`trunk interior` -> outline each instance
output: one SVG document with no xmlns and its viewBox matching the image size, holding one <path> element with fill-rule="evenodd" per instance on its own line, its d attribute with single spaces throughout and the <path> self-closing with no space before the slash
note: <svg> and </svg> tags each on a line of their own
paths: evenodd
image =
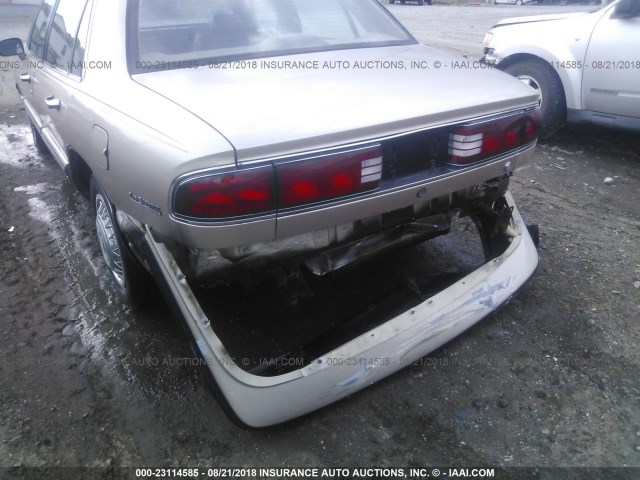
<svg viewBox="0 0 640 480">
<path fill-rule="evenodd" d="M 387 254 L 366 263 L 320 277 L 304 271 L 291 276 L 281 271 L 273 275 L 257 275 L 252 282 L 205 289 L 192 287 L 200 305 L 211 322 L 212 327 L 237 365 L 248 372 L 263 376 L 278 375 L 301 368 L 317 357 L 328 352 L 432 296 L 485 263 L 479 234 L 472 220 L 467 218 L 454 218 L 450 234 Z"/>
</svg>

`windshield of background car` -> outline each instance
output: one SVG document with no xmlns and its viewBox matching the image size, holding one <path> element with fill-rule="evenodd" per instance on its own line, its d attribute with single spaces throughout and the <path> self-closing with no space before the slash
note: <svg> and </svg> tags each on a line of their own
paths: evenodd
<svg viewBox="0 0 640 480">
<path fill-rule="evenodd" d="M 130 21 L 133 49 L 130 65 L 133 71 L 165 69 L 202 65 L 212 62 L 266 57 L 318 51 L 411 44 L 416 42 L 376 0 L 133 0 Z"/>
</svg>

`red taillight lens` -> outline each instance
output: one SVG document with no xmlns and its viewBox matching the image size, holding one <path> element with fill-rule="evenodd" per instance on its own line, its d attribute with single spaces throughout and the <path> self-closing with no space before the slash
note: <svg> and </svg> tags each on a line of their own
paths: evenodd
<svg viewBox="0 0 640 480">
<path fill-rule="evenodd" d="M 276 210 L 273 167 L 269 166 L 197 178 L 181 183 L 176 190 L 174 205 L 174 212 L 178 215 L 191 218 L 199 218 L 203 219 L 235 217 L 272 211 Z"/>
<path fill-rule="evenodd" d="M 271 164 L 256 168 L 203 176 L 183 181 L 176 188 L 174 198 L 174 212 L 177 216 L 192 219 L 214 220 L 274 212 L 279 208 L 288 208 L 370 191 L 378 188 L 382 175 L 382 151 L 380 145 L 291 162 Z"/>
<path fill-rule="evenodd" d="M 382 152 L 379 146 L 304 160 L 285 163 L 277 165 L 279 198 L 279 206 L 285 208 L 332 199 L 338 197 L 360 193 L 376 189 L 379 185 L 382 174 Z"/>
<path fill-rule="evenodd" d="M 532 142 L 537 139 L 538 134 L 541 127 L 542 120 L 540 110 L 536 108 L 536 110 L 525 113 L 524 141 L 525 144 Z"/>
<path fill-rule="evenodd" d="M 471 125 L 462 126 L 455 129 L 450 135 L 449 145 L 450 163 L 456 165 L 468 165 L 509 151 L 525 145 L 535 140 L 540 126 L 540 119 L 539 110 L 521 113 Z"/>
</svg>

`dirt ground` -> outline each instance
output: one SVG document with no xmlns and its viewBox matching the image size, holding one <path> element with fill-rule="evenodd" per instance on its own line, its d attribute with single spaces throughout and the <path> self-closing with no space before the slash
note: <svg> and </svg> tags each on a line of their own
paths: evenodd
<svg viewBox="0 0 640 480">
<path fill-rule="evenodd" d="M 229 421 L 190 361 L 191 353 L 180 327 L 161 300 L 139 312 L 121 306 L 111 294 L 89 216 L 89 204 L 71 187 L 51 157 L 38 155 L 31 143 L 24 112 L 14 104 L 0 108 L 0 478 L 35 478 L 31 466 L 101 466 L 105 475 L 113 473 L 110 467 L 173 466 L 278 467 L 431 466 L 464 467 L 608 467 L 603 471 L 540 471 L 538 478 L 640 478 L 640 275 L 640 137 L 586 126 L 567 128 L 539 144 L 533 161 L 516 172 L 510 188 L 526 221 L 541 225 L 540 265 L 529 285 L 504 309 L 414 365 L 352 397 L 282 426 L 259 431 L 241 430 Z M 418 247 L 391 257 L 399 271 L 427 250 Z"/>
</svg>

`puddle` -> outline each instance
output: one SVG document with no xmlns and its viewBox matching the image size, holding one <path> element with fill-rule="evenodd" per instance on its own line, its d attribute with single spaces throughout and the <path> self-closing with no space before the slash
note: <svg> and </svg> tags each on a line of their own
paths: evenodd
<svg viewBox="0 0 640 480">
<path fill-rule="evenodd" d="M 51 187 L 49 184 L 45 183 L 38 183 L 40 184 L 27 186 L 17 187 L 12 190 L 15 192 L 23 192 L 29 195 L 35 195 L 43 193 L 47 191 L 47 189 Z"/>
<path fill-rule="evenodd" d="M 25 127 L 12 127 L 13 136 L 0 130 L 0 157 L 4 163 L 21 167 L 34 164 L 42 165 L 44 175 L 52 181 L 20 185 L 12 189 L 18 202 L 28 205 L 25 214 L 31 219 L 46 225 L 46 231 L 51 240 L 47 242 L 49 251 L 43 254 L 60 258 L 60 281 L 66 285 L 70 303 L 78 321 L 74 328 L 82 345 L 90 352 L 90 358 L 119 385 L 135 385 L 144 396 L 172 395 L 178 391 L 176 384 L 184 381 L 184 375 L 193 377 L 194 369 L 189 361 L 191 354 L 178 325 L 160 297 L 154 306 L 138 311 L 133 311 L 119 300 L 110 282 L 96 235 L 89 202 L 79 194 L 54 163 L 39 155 L 31 146 L 29 129 Z M 30 226 L 15 227 L 15 234 Z M 174 362 L 176 358 L 186 361 Z M 30 163 L 23 162 L 26 157 Z"/>
<path fill-rule="evenodd" d="M 5 124 L 0 132 L 0 163 L 20 167 L 27 167 L 42 164 L 42 160 L 39 156 L 32 142 L 31 130 L 28 126 L 22 125 L 6 126 Z"/>
<path fill-rule="evenodd" d="M 43 201 L 38 198 L 29 198 L 28 200 L 31 211 L 30 210 L 30 215 L 37 220 L 39 220 L 49 224 L 52 223 L 52 213 L 50 207 Z M 59 240 L 59 237 L 54 230 L 52 234 L 56 240 Z"/>
<path fill-rule="evenodd" d="M 124 307 L 113 299 L 109 288 L 101 278 L 103 268 L 101 254 L 92 235 L 88 203 L 84 200 L 70 183 L 65 180 L 61 184 L 41 183 L 16 187 L 12 191 L 27 196 L 30 217 L 47 225 L 47 231 L 53 242 L 51 246 L 52 254 L 61 255 L 64 260 L 61 276 L 67 279 L 74 297 L 74 303 L 79 309 L 78 317 L 80 321 L 78 328 L 82 343 L 92 351 L 95 358 L 108 362 L 116 357 L 115 350 L 107 348 L 110 337 L 128 328 L 127 315 L 123 315 Z"/>
</svg>

